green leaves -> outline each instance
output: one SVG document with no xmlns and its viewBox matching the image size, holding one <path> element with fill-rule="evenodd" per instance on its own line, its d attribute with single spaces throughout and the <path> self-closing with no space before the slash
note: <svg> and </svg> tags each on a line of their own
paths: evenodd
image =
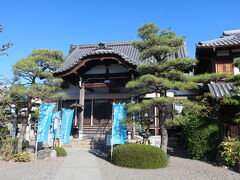
<svg viewBox="0 0 240 180">
<path fill-rule="evenodd" d="M 191 76 L 188 77 L 188 79 L 194 82 L 199 83 L 210 83 L 212 81 L 216 82 L 224 79 L 232 75 L 229 73 L 212 73 L 210 74 L 202 74 Z"/>
<path fill-rule="evenodd" d="M 143 59 L 150 58 L 148 57 L 154 56 L 158 62 L 165 60 L 167 56 L 171 53 L 177 52 L 177 51 L 181 45 L 183 45 L 184 41 L 184 37 L 177 37 L 174 32 L 170 31 L 170 29 L 164 30 L 160 30 L 155 24 L 151 23 L 147 23 L 140 27 L 138 31 L 138 36 L 144 41 L 134 41 L 133 44 L 136 48 L 140 50 L 141 54 L 140 57 Z"/>
<path fill-rule="evenodd" d="M 175 59 L 170 59 L 167 61 L 160 62 L 158 63 L 151 63 L 139 65 L 137 68 L 137 71 L 141 74 L 153 74 L 155 75 L 157 73 L 165 73 L 172 70 L 185 72 L 186 71 L 192 70 L 197 63 L 197 61 L 196 59 L 188 58 L 179 58 Z"/>
<path fill-rule="evenodd" d="M 235 61 L 233 65 L 238 68 L 240 68 L 240 59 L 239 57 L 236 61 L 236 63 Z"/>
<path fill-rule="evenodd" d="M 136 103 L 131 103 L 127 104 L 128 113 L 133 114 L 134 114 L 141 111 L 146 111 L 151 109 L 154 107 L 158 107 L 160 110 L 169 105 L 175 104 L 180 105 L 182 105 L 186 107 L 191 107 L 192 110 L 196 110 L 205 109 L 205 106 L 202 106 L 197 103 L 189 101 L 190 100 L 181 99 L 177 99 L 169 97 L 155 97 L 157 98 L 153 98 L 145 100 L 144 100 L 140 103 L 134 104 Z"/>
<path fill-rule="evenodd" d="M 32 83 L 36 83 L 36 78 L 46 78 L 46 77 L 50 78 L 51 74 L 47 72 L 52 72 L 63 62 L 64 58 L 63 54 L 59 51 L 54 50 L 42 49 L 36 49 L 38 50 L 33 50 L 33 52 L 26 58 L 24 58 L 18 61 L 17 62 L 13 67 L 13 71 L 14 75 L 20 78 L 22 78 Z"/>
<path fill-rule="evenodd" d="M 161 92 L 168 89 L 177 90 L 189 90 L 196 89 L 198 88 L 198 84 L 194 82 L 190 81 L 179 81 L 169 80 L 166 78 L 159 77 L 149 74 L 141 76 L 135 80 L 128 82 L 126 86 L 128 88 L 133 88 L 131 89 L 138 88 L 143 88 L 148 87 L 150 91 L 153 90 L 155 91 L 153 92 Z M 184 78 L 182 75 L 181 78 Z M 172 75 L 171 77 L 174 79 Z"/>
<path fill-rule="evenodd" d="M 235 74 L 237 75 L 232 76 L 227 79 L 226 78 L 226 82 L 230 82 L 234 83 L 235 86 L 240 86 L 240 74 Z"/>
<path fill-rule="evenodd" d="M 175 52 L 179 49 L 177 47 L 161 46 L 153 46 L 151 47 L 150 47 L 147 49 L 142 50 L 140 57 L 140 58 L 144 59 L 149 58 L 152 56 L 154 56 L 157 60 L 162 58 L 162 57 L 158 55 L 160 54 L 164 54 L 164 56 L 166 56 L 173 52 Z"/>
<path fill-rule="evenodd" d="M 55 50 L 41 49 L 37 49 L 32 51 L 32 53 L 25 58 L 19 60 L 13 67 L 13 71 L 19 82 L 11 87 L 11 91 L 13 95 L 25 97 L 32 98 L 46 99 L 60 97 L 64 94 L 59 95 L 53 94 L 59 90 L 63 79 L 53 77 L 52 72 L 63 62 L 64 58 L 62 52 Z"/>
<path fill-rule="evenodd" d="M 151 38 L 149 37 L 153 34 L 157 34 L 159 32 L 159 28 L 153 23 L 147 23 L 145 24 L 141 27 L 138 29 L 138 36 L 145 40 L 146 39 Z"/>
</svg>

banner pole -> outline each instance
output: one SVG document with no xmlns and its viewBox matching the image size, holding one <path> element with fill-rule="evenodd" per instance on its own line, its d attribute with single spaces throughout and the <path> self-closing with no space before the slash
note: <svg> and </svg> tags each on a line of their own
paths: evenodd
<svg viewBox="0 0 240 180">
<path fill-rule="evenodd" d="M 61 105 L 60 118 L 60 132 L 59 143 L 59 147 L 62 147 L 62 120 L 63 112 L 62 103 Z"/>
<path fill-rule="evenodd" d="M 113 108 L 112 113 L 113 111 L 112 118 L 112 132 L 111 135 L 112 133 L 111 138 L 111 161 L 112 161 L 113 147 L 113 131 L 114 117 L 114 104 L 116 103 L 113 103 L 112 110 Z"/>
<path fill-rule="evenodd" d="M 38 142 L 38 131 L 36 131 L 36 135 L 35 140 L 36 138 L 35 146 L 35 150 L 34 159 L 36 162 L 37 158 L 37 154 Z M 39 118 L 37 123 L 38 125 L 39 122 Z"/>
</svg>

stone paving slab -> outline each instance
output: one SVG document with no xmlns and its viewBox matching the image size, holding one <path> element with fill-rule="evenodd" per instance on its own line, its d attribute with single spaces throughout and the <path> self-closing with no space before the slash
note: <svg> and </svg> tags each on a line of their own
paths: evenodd
<svg viewBox="0 0 240 180">
<path fill-rule="evenodd" d="M 55 176 L 55 180 L 82 180 L 102 180 L 100 168 L 97 161 L 97 157 L 93 155 L 87 151 L 81 150 L 70 150 L 69 152 L 68 150 L 68 155 L 60 168 L 56 177 Z"/>
</svg>

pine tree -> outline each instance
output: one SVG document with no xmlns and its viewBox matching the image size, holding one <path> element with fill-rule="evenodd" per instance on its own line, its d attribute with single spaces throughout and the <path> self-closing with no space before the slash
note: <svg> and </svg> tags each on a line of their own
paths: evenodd
<svg viewBox="0 0 240 180">
<path fill-rule="evenodd" d="M 26 111 L 24 119 L 22 123 L 22 127 L 20 131 L 20 135 L 18 143 L 18 152 L 22 152 L 22 144 L 26 128 L 32 109 L 33 104 L 35 100 L 55 100 L 66 95 L 63 93 L 55 93 L 59 90 L 62 83 L 62 78 L 55 78 L 53 75 L 53 71 L 63 62 L 64 58 L 63 54 L 59 51 L 55 50 L 41 49 L 36 49 L 38 50 L 33 50 L 31 54 L 25 58 L 19 60 L 13 67 L 13 72 L 18 82 L 11 86 L 11 95 L 16 98 L 23 99 L 26 103 L 25 105 Z"/>
<path fill-rule="evenodd" d="M 136 98 L 151 93 L 157 93 L 161 96 L 142 101 L 138 103 L 131 103 L 127 105 L 128 115 L 133 116 L 140 111 L 142 115 L 140 121 L 144 121 L 150 117 L 147 112 L 151 111 L 151 109 L 156 108 L 158 112 L 157 114 L 159 121 L 161 140 L 161 147 L 166 154 L 167 150 L 168 136 L 166 117 L 173 111 L 169 111 L 168 107 L 174 104 L 181 104 L 192 108 L 199 109 L 204 108 L 201 106 L 188 100 L 179 100 L 171 97 L 167 97 L 167 90 L 177 90 L 184 91 L 197 90 L 199 87 L 197 82 L 202 82 L 206 83 L 212 80 L 217 80 L 227 75 L 223 74 L 222 75 L 216 74 L 205 74 L 197 76 L 189 76 L 185 75 L 185 72 L 189 72 L 197 64 L 197 60 L 189 58 L 184 58 L 170 59 L 168 58 L 171 53 L 176 53 L 183 44 L 184 42 L 184 37 L 180 37 L 170 30 L 160 30 L 154 23 L 147 23 L 138 29 L 138 35 L 143 41 L 134 41 L 133 44 L 141 53 L 140 58 L 145 59 L 152 56 L 158 61 L 155 63 L 150 63 L 139 65 L 136 70 L 140 75 L 138 78 L 127 83 L 126 87 L 132 89 L 132 93 Z"/>
</svg>

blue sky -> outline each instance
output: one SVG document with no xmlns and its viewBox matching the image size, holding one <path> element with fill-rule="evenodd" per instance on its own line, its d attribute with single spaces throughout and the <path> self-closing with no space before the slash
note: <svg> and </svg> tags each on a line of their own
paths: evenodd
<svg viewBox="0 0 240 180">
<path fill-rule="evenodd" d="M 33 49 L 44 48 L 61 50 L 67 56 L 70 44 L 79 44 L 137 40 L 137 28 L 147 22 L 153 22 L 163 29 L 170 27 L 179 35 L 186 37 L 187 46 L 190 57 L 194 57 L 195 51 L 195 43 L 204 40 L 208 40 L 218 38 L 224 30 L 240 29 L 240 13 L 239 9 L 240 5 L 240 0 L 172 0 L 120 0 L 116 1 L 112 0 L 43 0 L 39 1 L 27 0 L 5 0 L 0 3 L 0 23 L 5 27 L 5 31 L 0 34 L 0 45 L 6 42 L 11 41 L 15 43 L 13 47 L 7 51 L 10 56 L 0 56 L 0 73 L 8 78 L 12 77 L 11 68 L 16 61 L 27 56 Z"/>
</svg>

